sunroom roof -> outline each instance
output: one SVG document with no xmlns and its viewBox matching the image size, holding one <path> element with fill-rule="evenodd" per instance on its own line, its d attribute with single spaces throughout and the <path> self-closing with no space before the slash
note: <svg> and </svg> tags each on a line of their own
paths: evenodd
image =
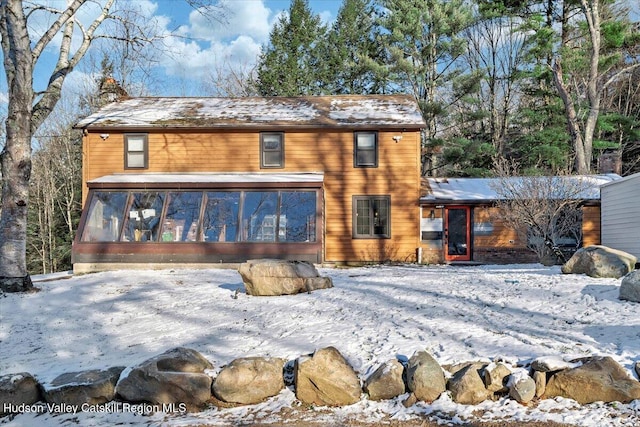
<svg viewBox="0 0 640 427">
<path fill-rule="evenodd" d="M 315 183 L 323 181 L 324 176 L 322 172 L 294 173 L 263 173 L 258 172 L 254 173 L 137 173 L 122 173 L 103 176 L 89 181 L 88 184 L 203 184 L 244 183 Z"/>
<path fill-rule="evenodd" d="M 298 127 L 302 128 L 333 127 L 395 127 L 416 129 L 425 128 L 425 123 L 416 100 L 410 95 L 342 95 L 334 96 L 221 98 L 211 97 L 151 97 L 131 98 L 109 104 L 77 123 L 76 128 L 101 129 L 191 128 L 248 128 Z"/>
</svg>

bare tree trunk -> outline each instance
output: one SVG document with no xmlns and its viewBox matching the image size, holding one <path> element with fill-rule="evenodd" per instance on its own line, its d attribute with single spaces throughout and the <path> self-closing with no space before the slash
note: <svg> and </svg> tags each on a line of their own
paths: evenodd
<svg viewBox="0 0 640 427">
<path fill-rule="evenodd" d="M 583 163 L 576 164 L 579 173 L 589 173 L 591 170 L 591 166 L 593 155 L 593 139 L 599 113 L 601 100 L 601 91 L 598 84 L 601 40 L 601 20 L 599 6 L 599 0 L 581 0 L 581 6 L 589 27 L 589 33 L 591 44 L 591 51 L 589 69 L 589 74 L 587 84 L 587 97 L 589 105 L 589 111 L 585 126 L 581 149 L 584 153 Z"/>
<path fill-rule="evenodd" d="M 603 87 L 599 81 L 601 74 L 599 70 L 601 41 L 601 19 L 599 5 L 599 0 L 580 0 L 580 6 L 588 26 L 588 31 L 590 50 L 588 59 L 589 65 L 588 76 L 586 82 L 585 95 L 587 102 L 588 113 L 582 127 L 574 104 L 574 100 L 566 87 L 562 73 L 561 59 L 557 57 L 552 67 L 555 85 L 564 104 L 568 127 L 575 155 L 575 164 L 574 169 L 580 174 L 590 174 L 593 157 L 593 140 L 599 113 Z M 563 18 L 563 27 L 562 46 L 566 46 L 566 32 L 563 28 L 569 20 Z M 566 18 L 568 10 L 565 5 L 563 12 Z"/>
<path fill-rule="evenodd" d="M 575 158 L 575 170 L 580 174 L 588 174 L 590 170 L 590 163 L 591 154 L 589 154 L 589 165 L 585 170 L 584 166 L 587 161 L 587 156 L 585 152 L 585 146 L 579 120 L 573 101 L 564 81 L 560 59 L 556 59 L 553 68 L 553 72 L 554 82 L 560 97 L 564 104 L 567 121 L 567 126 L 574 150 Z"/>
</svg>

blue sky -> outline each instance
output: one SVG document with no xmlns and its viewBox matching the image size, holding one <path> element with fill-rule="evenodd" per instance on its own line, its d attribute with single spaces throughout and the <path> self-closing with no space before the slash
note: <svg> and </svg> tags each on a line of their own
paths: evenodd
<svg viewBox="0 0 640 427">
<path fill-rule="evenodd" d="M 166 51 L 158 57 L 158 64 L 152 71 L 154 76 L 160 83 L 146 91 L 145 95 L 160 96 L 202 96 L 202 81 L 211 79 L 212 70 L 225 68 L 246 69 L 255 64 L 261 46 L 267 42 L 271 28 L 281 14 L 287 12 L 290 6 L 290 0 L 222 0 L 226 6 L 226 19 L 222 22 L 208 20 L 181 0 L 135 0 L 125 2 L 130 8 L 133 4 L 147 21 L 155 23 L 164 34 L 177 33 L 182 37 L 167 37 L 164 41 Z M 330 23 L 334 20 L 343 0 L 311 0 L 309 3 L 314 13 L 319 14 L 324 22 Z M 55 55 L 44 52 L 33 79 L 36 90 L 43 90 L 54 66 Z M 88 67 L 80 65 L 67 79 L 64 90 L 69 91 L 93 78 L 88 73 Z M 30 31 L 33 40 L 44 26 L 48 25 L 44 19 L 39 22 L 36 18 Z M 0 106 L 6 103 L 6 79 L 0 62 L 3 77 L 0 82 Z M 40 0 L 40 2 L 63 7 L 66 0 Z M 50 48 L 54 51 L 59 45 L 59 41 L 55 41 Z"/>
<path fill-rule="evenodd" d="M 173 57 L 165 56 L 162 63 L 163 71 L 169 79 L 177 82 L 173 90 L 184 91 L 188 84 L 183 84 L 185 79 L 207 79 L 214 67 L 227 67 L 237 69 L 245 69 L 254 64 L 260 51 L 260 47 L 267 42 L 270 30 L 281 14 L 287 12 L 290 6 L 290 0 L 226 0 L 226 18 L 224 22 L 217 22 L 208 20 L 179 0 L 154 0 L 157 7 L 155 15 L 169 20 L 165 25 L 169 28 L 179 27 L 189 39 L 174 39 L 170 46 L 177 52 Z M 324 22 L 330 23 L 334 20 L 341 5 L 342 0 L 313 0 L 309 2 L 314 13 L 319 14 Z M 197 93 L 174 93 L 170 95 L 197 95 Z"/>
</svg>

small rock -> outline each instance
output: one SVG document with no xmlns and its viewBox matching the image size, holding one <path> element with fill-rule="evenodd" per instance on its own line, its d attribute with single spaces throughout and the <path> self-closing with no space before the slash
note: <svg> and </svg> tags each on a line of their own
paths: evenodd
<svg viewBox="0 0 640 427">
<path fill-rule="evenodd" d="M 567 369 L 571 369 L 579 366 L 582 364 L 579 362 L 569 362 L 565 360 L 558 356 L 542 356 L 544 357 L 539 357 L 532 361 L 531 367 L 534 371 L 545 372 L 553 372 L 562 370 Z"/>
<path fill-rule="evenodd" d="M 478 363 L 471 363 L 464 368 L 457 371 L 455 375 L 448 380 L 448 388 L 451 392 L 452 398 L 455 402 L 462 404 L 474 405 L 482 402 L 490 398 L 491 393 L 486 388 L 480 373 L 484 369 L 484 364 Z"/>
<path fill-rule="evenodd" d="M 511 374 L 507 385 L 509 389 L 509 396 L 521 404 L 527 404 L 535 397 L 536 387 L 535 381 L 528 375 L 526 371 L 521 369 Z"/>
<path fill-rule="evenodd" d="M 544 395 L 546 389 L 547 375 L 545 372 L 537 371 L 533 371 L 533 377 L 536 387 L 535 396 L 539 398 L 540 397 Z"/>
<path fill-rule="evenodd" d="M 426 402 L 431 402 L 437 399 L 442 393 L 446 391 L 446 383 L 443 370 L 436 360 L 427 351 L 417 351 L 409 360 L 407 368 L 407 385 L 409 390 L 414 393 L 417 399 Z"/>
<path fill-rule="evenodd" d="M 512 371 L 505 363 L 499 362 L 489 364 L 484 370 L 484 380 L 487 390 L 496 393 L 504 393 L 509 390 L 506 386 L 507 380 Z"/>
<path fill-rule="evenodd" d="M 102 370 L 91 370 L 79 372 L 63 374 L 57 377 L 49 384 L 43 384 L 44 396 L 45 400 L 49 403 L 82 406 L 83 404 L 94 405 L 98 405 L 112 401 L 115 397 L 115 387 L 121 373 L 126 368 L 122 367 L 113 367 L 113 368 Z"/>
<path fill-rule="evenodd" d="M 316 351 L 312 357 L 301 357 L 296 361 L 294 382 L 296 397 L 304 403 L 326 406 L 341 406 L 348 405 L 358 402 L 362 391 L 359 379 L 356 373 L 336 348 L 328 347 Z"/>
<path fill-rule="evenodd" d="M 256 404 L 276 395 L 284 388 L 283 370 L 285 359 L 253 357 L 234 360 L 220 371 L 213 383 L 213 392 L 216 397 L 224 402 L 243 404 Z"/>
<path fill-rule="evenodd" d="M 409 395 L 402 403 L 405 408 L 408 408 L 414 405 L 419 401 L 414 393 L 410 393 Z"/>
<path fill-rule="evenodd" d="M 191 409 L 201 408 L 211 398 L 212 378 L 203 372 L 214 367 L 213 365 L 195 350 L 179 347 L 152 358 L 133 368 L 124 370 L 116 386 L 116 393 L 126 400 L 133 402 L 148 402 L 154 404 L 183 403 Z"/>
<path fill-rule="evenodd" d="M 0 415 L 18 412 L 18 409 L 11 409 L 22 405 L 30 405 L 39 401 L 41 397 L 38 383 L 34 377 L 28 373 L 23 372 L 21 373 L 9 374 L 0 376 Z"/>
<path fill-rule="evenodd" d="M 403 378 L 404 367 L 397 359 L 391 359 L 380 366 L 372 375 L 367 378 L 364 385 L 364 389 L 368 394 L 370 400 L 383 400 L 395 398 L 405 392 L 405 384 Z"/>
</svg>

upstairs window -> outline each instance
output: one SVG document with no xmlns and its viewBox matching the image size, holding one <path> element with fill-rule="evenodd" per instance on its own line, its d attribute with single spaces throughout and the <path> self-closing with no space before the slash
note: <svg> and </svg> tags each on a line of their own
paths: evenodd
<svg viewBox="0 0 640 427">
<path fill-rule="evenodd" d="M 390 238 L 390 196 L 353 196 L 353 238 Z"/>
<path fill-rule="evenodd" d="M 261 133 L 261 168 L 284 168 L 284 133 Z"/>
<path fill-rule="evenodd" d="M 124 136 L 125 140 L 125 169 L 144 169 L 148 168 L 148 139 L 146 134 L 127 134 Z"/>
<path fill-rule="evenodd" d="M 377 132 L 354 132 L 354 167 L 378 167 L 378 143 Z"/>
</svg>

